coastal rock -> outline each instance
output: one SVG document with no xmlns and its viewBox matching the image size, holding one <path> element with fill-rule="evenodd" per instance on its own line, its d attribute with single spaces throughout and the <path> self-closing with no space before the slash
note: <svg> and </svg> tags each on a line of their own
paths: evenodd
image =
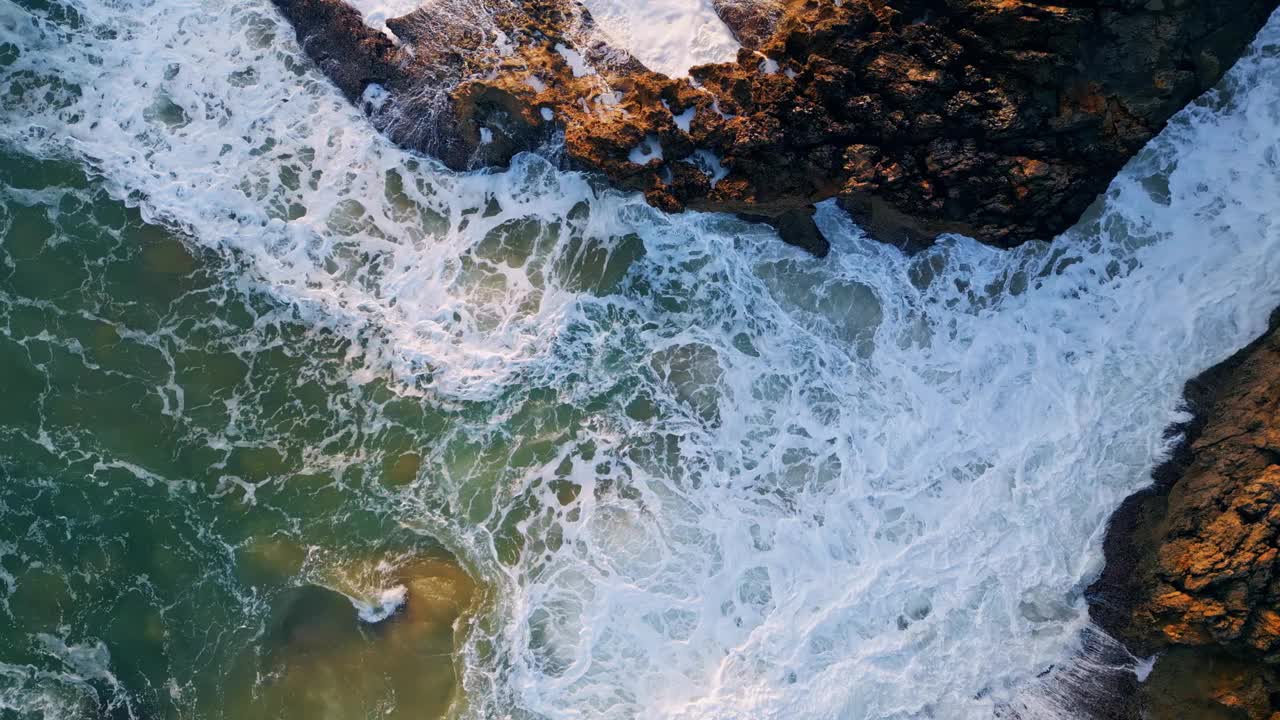
<svg viewBox="0 0 1280 720">
<path fill-rule="evenodd" d="M 1280 504 L 1280 331 L 1273 317 L 1272 330 L 1240 353 L 1188 384 L 1187 397 L 1197 416 L 1185 429 L 1188 442 L 1157 472 L 1155 485 L 1129 499 L 1113 518 L 1105 545 L 1107 565 L 1102 578 L 1091 589 L 1091 613 L 1099 624 L 1141 656 L 1160 654 L 1142 693 L 1150 718 L 1214 717 L 1271 720 L 1280 712 Z"/>
<path fill-rule="evenodd" d="M 1169 117 L 1220 79 L 1278 4 L 1275 0 L 1099 0 L 1065 3 L 1013 0 L 715 0 L 715 9 L 744 46 L 734 62 L 693 67 L 687 79 L 653 73 L 625 52 L 609 46 L 585 9 L 571 0 L 435 0 L 409 16 L 387 22 L 398 42 L 364 25 L 340 0 L 275 0 L 320 68 L 397 143 L 437 156 L 454 169 L 505 164 L 516 153 L 551 144 L 568 166 L 602 173 L 621 188 L 639 190 L 656 208 L 731 212 L 772 222 L 787 241 L 814 249 L 813 204 L 833 197 L 881 240 L 913 247 L 951 231 L 1002 247 L 1052 237 L 1073 225 L 1129 158 L 1162 129 Z"/>
</svg>

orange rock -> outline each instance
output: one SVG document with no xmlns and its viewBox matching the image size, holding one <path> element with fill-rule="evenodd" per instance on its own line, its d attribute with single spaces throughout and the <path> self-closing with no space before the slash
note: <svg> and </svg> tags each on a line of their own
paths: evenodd
<svg viewBox="0 0 1280 720">
<path fill-rule="evenodd" d="M 1147 655 L 1176 648 L 1195 648 L 1205 660 L 1194 672 L 1212 681 L 1206 697 L 1253 720 L 1266 720 L 1279 711 L 1272 701 L 1280 702 L 1280 620 L 1280 467 L 1272 450 L 1280 429 L 1280 328 L 1274 329 L 1230 360 L 1188 384 L 1189 393 L 1198 399 L 1199 420 L 1192 427 L 1192 440 L 1155 490 L 1127 501 L 1123 521 L 1113 524 L 1107 539 L 1108 572 L 1092 592 L 1122 599 L 1104 611 L 1095 605 L 1097 618 L 1108 630 Z M 1123 556 L 1128 568 L 1123 578 L 1115 574 Z"/>
<path fill-rule="evenodd" d="M 1024 0 L 844 0 L 714 0 L 713 5 L 745 46 L 735 61 L 692 68 L 690 78 L 671 78 L 650 71 L 627 53 L 607 45 L 588 13 L 574 0 L 491 0 L 485 18 L 427 8 L 387 22 L 403 46 L 370 29 L 340 0 L 273 0 L 293 23 L 306 50 L 354 102 L 371 82 L 384 86 L 386 101 L 364 109 L 398 143 L 436 155 L 453 168 L 506 164 L 518 152 L 536 149 L 564 134 L 561 155 L 569 166 L 601 172 L 620 187 L 639 190 L 663 210 L 702 209 L 740 213 L 800 231 L 793 243 L 813 242 L 813 203 L 835 197 L 886 242 L 928 242 L 942 232 L 960 232 L 1001 247 L 1053 237 L 1075 223 L 1124 163 L 1161 129 L 1171 115 L 1210 86 L 1259 29 L 1277 0 L 1232 0 L 1149 3 L 1115 0 L 1059 6 Z M 682 182 L 676 170 L 696 163 L 711 156 L 726 175 L 707 182 Z M 637 154 L 641 141 L 662 150 Z M 694 108 L 688 126 L 674 118 Z M 1217 69 L 1189 74 L 1189 66 Z"/>
</svg>

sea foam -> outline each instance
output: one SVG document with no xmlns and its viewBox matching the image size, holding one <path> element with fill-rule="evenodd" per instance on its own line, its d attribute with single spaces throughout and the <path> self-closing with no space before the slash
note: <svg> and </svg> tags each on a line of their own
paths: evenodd
<svg viewBox="0 0 1280 720">
<path fill-rule="evenodd" d="M 351 338 L 352 384 L 390 377 L 400 393 L 434 403 L 494 402 L 503 411 L 464 426 L 473 454 L 529 446 L 489 465 L 461 452 L 438 460 L 400 506 L 404 523 L 425 522 L 425 506 L 468 508 L 429 526 L 495 588 L 486 637 L 470 638 L 465 679 L 474 718 L 521 709 L 553 718 L 987 718 L 1003 706 L 1035 708 L 1035 716 L 1073 718 L 1042 681 L 1078 653 L 1087 619 L 1083 590 L 1099 571 L 1105 520 L 1166 449 L 1161 430 L 1178 415 L 1182 382 L 1256 336 L 1280 298 L 1280 19 L 1274 18 L 1220 90 L 1185 111 L 1117 179 L 1098 208 L 1063 238 L 1004 252 L 955 236 L 912 258 L 869 239 L 833 206 L 818 213 L 834 253 L 820 262 L 780 243 L 769 231 L 728 217 L 690 213 L 670 217 L 535 156 L 520 156 L 508 171 L 457 174 L 391 146 L 312 69 L 267 1 L 136 4 L 82 0 L 77 28 L 7 5 L 0 13 L 0 39 L 21 49 L 3 84 L 31 88 L 0 111 L 0 141 L 40 155 L 78 157 L 149 220 L 179 229 L 241 270 L 228 281 L 265 290 L 294 308 L 302 321 Z M 523 538 L 515 555 L 504 555 L 496 538 L 511 531 Z"/>
</svg>

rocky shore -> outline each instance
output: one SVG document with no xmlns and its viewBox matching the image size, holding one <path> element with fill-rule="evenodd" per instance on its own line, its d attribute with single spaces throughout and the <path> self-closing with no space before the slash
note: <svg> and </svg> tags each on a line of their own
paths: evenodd
<svg viewBox="0 0 1280 720">
<path fill-rule="evenodd" d="M 1025 0 L 715 0 L 715 10 L 743 45 L 735 62 L 694 67 L 685 79 L 654 73 L 599 32 L 588 11 L 572 0 L 434 0 L 412 14 L 386 22 L 395 38 L 367 26 L 343 0 L 275 0 L 320 68 L 397 143 L 438 157 L 454 169 L 505 164 L 518 152 L 554 146 L 567 166 L 602 173 L 619 187 L 642 191 L 652 205 L 674 213 L 686 208 L 729 212 L 773 223 L 784 239 L 823 256 L 828 246 L 812 222 L 813 203 L 834 197 L 879 239 L 912 247 L 951 231 L 1004 247 L 1052 237 L 1073 225 L 1124 164 L 1184 105 L 1214 84 L 1244 49 L 1277 4 L 1274 0 L 1102 0 L 1066 3 Z"/>
<path fill-rule="evenodd" d="M 1195 417 L 1185 426 L 1172 429 L 1186 438 L 1168 462 L 1156 470 L 1153 486 L 1129 498 L 1113 517 L 1105 543 L 1106 569 L 1090 590 L 1090 610 L 1095 621 L 1140 657 L 1156 656 L 1155 663 L 1124 718 L 1278 720 L 1280 713 L 1280 319 L 1275 314 L 1268 332 L 1241 352 L 1186 384 L 1186 398 Z"/>
</svg>

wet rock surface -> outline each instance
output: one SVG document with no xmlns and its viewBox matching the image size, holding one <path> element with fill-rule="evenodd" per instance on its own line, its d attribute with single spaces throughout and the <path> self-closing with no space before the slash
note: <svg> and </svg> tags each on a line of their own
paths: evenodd
<svg viewBox="0 0 1280 720">
<path fill-rule="evenodd" d="M 1073 224 L 1124 164 L 1183 106 L 1215 83 L 1243 50 L 1278 3 L 1274 0 L 1098 0 L 1071 2 L 1020 0 L 716 0 L 714 8 L 743 45 L 736 62 L 695 67 L 685 79 L 651 72 L 625 52 L 609 46 L 586 11 L 572 0 L 428 0 L 420 10 L 387 23 L 396 40 L 368 27 L 340 0 L 275 0 L 320 68 L 397 143 L 437 156 L 454 169 L 506 164 L 515 153 L 554 145 L 567 166 L 601 172 L 619 187 L 641 191 L 657 208 L 726 211 L 771 221 L 795 245 L 812 245 L 812 210 L 813 203 L 834 197 L 878 238 L 907 246 L 928 242 L 941 232 L 960 232 L 1004 248 L 1032 239 L 1050 239 Z"/>
<path fill-rule="evenodd" d="M 1280 456 L 1280 330 L 1274 315 L 1270 332 L 1237 355 L 1187 384 L 1187 398 L 1196 416 L 1184 429 L 1188 441 L 1156 473 L 1154 486 L 1130 498 L 1113 517 L 1105 545 L 1107 564 L 1103 576 L 1089 591 L 1093 619 L 1140 656 L 1158 655 L 1150 676 L 1139 689 L 1135 713 L 1124 717 L 1274 720 L 1280 716 Z"/>
</svg>

